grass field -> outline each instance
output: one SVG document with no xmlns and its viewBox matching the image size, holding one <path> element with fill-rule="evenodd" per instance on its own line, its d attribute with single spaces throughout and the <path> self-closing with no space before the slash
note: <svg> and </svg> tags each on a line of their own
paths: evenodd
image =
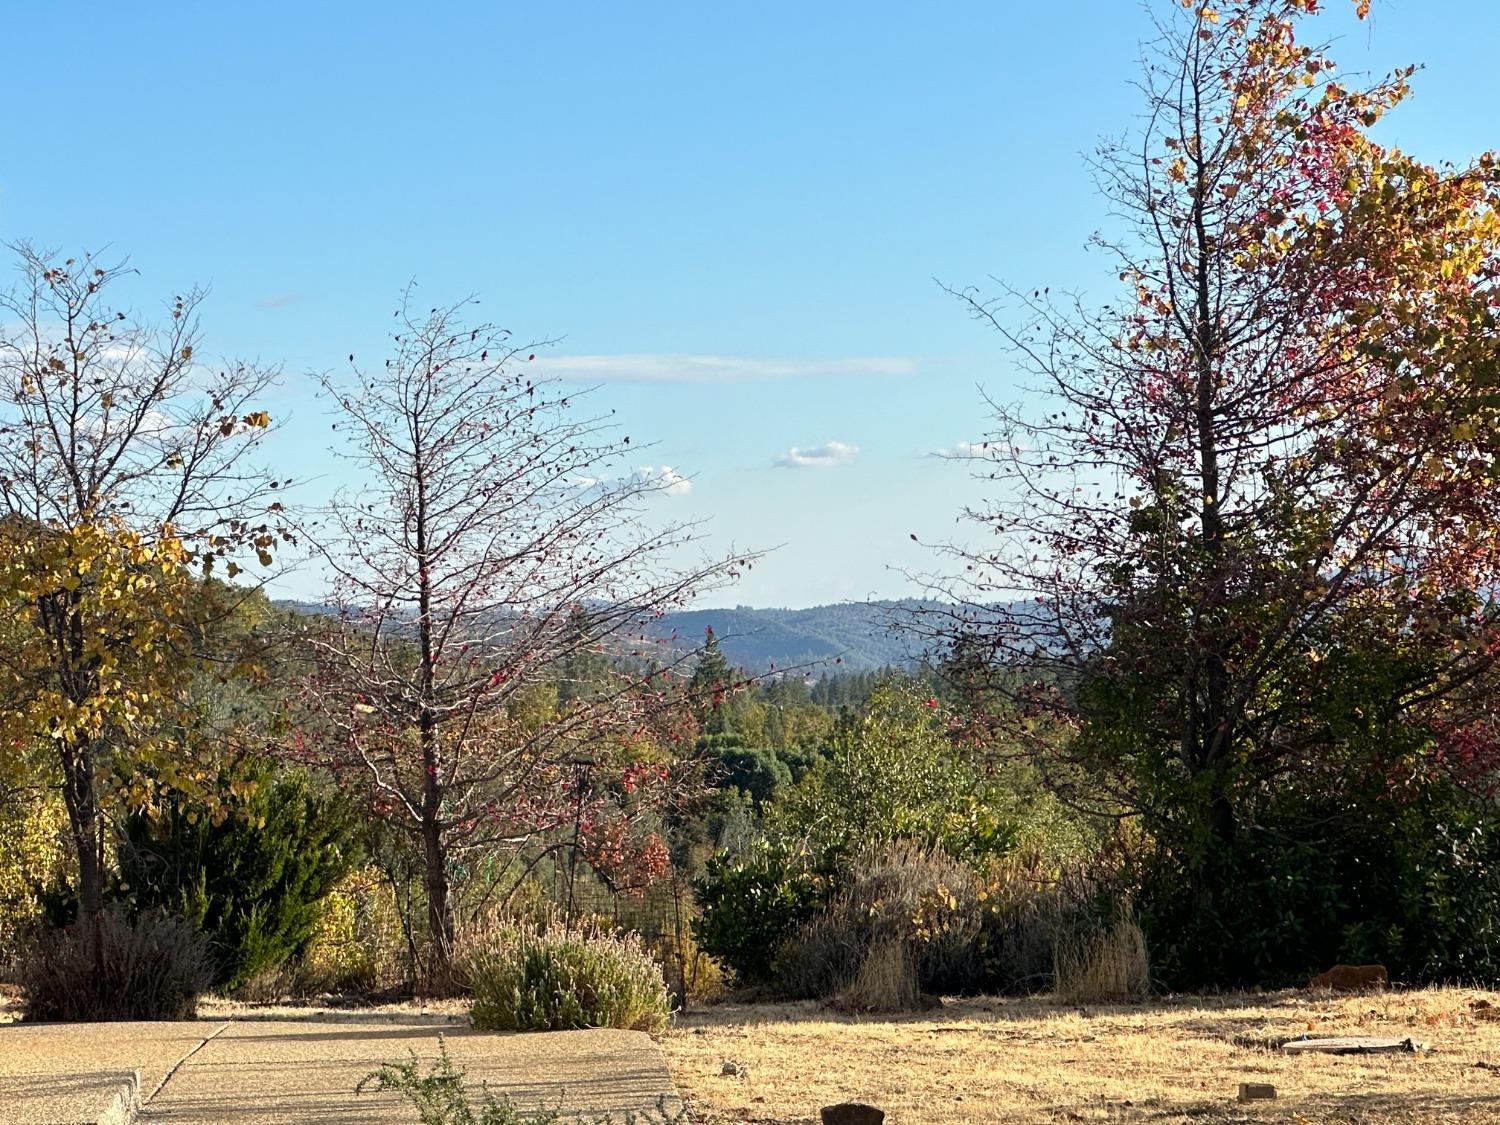
<svg viewBox="0 0 1500 1125">
<path fill-rule="evenodd" d="M 1470 1004 L 1486 998 L 1500 1015 L 1500 997 L 1468 990 L 1438 989 L 1362 996 L 1334 996 L 1294 992 L 1241 996 L 1168 998 L 1137 1005 L 1082 1007 L 1013 1000 L 957 1001 L 920 1015 L 858 1018 L 838 1015 L 814 1004 L 722 1006 L 683 1016 L 664 1041 L 674 1078 L 699 1121 L 785 1123 L 816 1121 L 819 1105 L 862 1099 L 885 1108 L 892 1125 L 952 1122 L 1148 1122 L 1161 1124 L 1242 1122 L 1365 1123 L 1500 1122 L 1500 1020 L 1488 1020 Z M 1304 1034 L 1413 1036 L 1431 1049 L 1418 1055 L 1288 1056 L 1272 1047 L 1282 1039 Z M 1234 1097 L 1241 1081 L 1275 1084 L 1276 1101 L 1238 1105 Z M 724 1075 L 726 1059 L 735 1062 L 739 1073 Z"/>
</svg>

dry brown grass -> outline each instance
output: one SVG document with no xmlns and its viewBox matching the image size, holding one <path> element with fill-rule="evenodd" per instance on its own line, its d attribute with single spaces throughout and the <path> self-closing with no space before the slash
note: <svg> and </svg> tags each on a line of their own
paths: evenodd
<svg viewBox="0 0 1500 1125">
<path fill-rule="evenodd" d="M 1484 1020 L 1469 1004 L 1483 997 L 1500 1010 L 1500 995 L 1443 988 L 1350 997 L 1290 992 L 1248 996 L 1166 998 L 1138 1004 L 1076 1007 L 1040 1001 L 984 1000 L 951 1002 L 928 1013 L 883 1017 L 846 1016 L 808 1003 L 753 1006 L 724 1005 L 684 1017 L 664 1040 L 674 1079 L 701 1121 L 788 1123 L 816 1121 L 818 1106 L 854 1098 L 885 1107 L 892 1125 L 952 1122 L 1149 1122 L 1153 1123 L 1300 1122 L 1309 1125 L 1476 1123 L 1500 1120 L 1500 1020 Z M 1268 1045 L 1305 1033 L 1415 1036 L 1432 1049 L 1420 1055 L 1287 1057 Z M 1274 1083 L 1280 1096 L 1273 1102 L 1238 1105 L 1233 1098 L 1241 1081 Z M 723 1075 L 725 1059 L 739 1063 L 738 1074 Z"/>
<path fill-rule="evenodd" d="M 1140 1000 L 1149 996 L 1151 988 L 1150 966 L 1144 934 L 1132 916 L 1127 915 L 1095 931 L 1060 940 L 1054 950 L 1054 995 L 1063 1002 L 1077 1004 Z"/>
</svg>

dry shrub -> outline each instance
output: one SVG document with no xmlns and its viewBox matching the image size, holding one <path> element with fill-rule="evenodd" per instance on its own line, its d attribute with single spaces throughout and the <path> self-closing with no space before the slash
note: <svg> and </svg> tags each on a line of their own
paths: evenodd
<svg viewBox="0 0 1500 1125">
<path fill-rule="evenodd" d="M 1081 927 L 1056 944 L 1054 952 L 1054 992 L 1059 1000 L 1070 1003 L 1093 1003 L 1142 999 L 1150 993 L 1150 965 L 1144 934 L 1127 905 L 1095 925 Z"/>
<path fill-rule="evenodd" d="M 789 996 L 802 998 L 839 996 L 842 1002 L 861 1010 L 904 1010 L 917 1006 L 923 993 L 969 992 L 979 979 L 980 966 L 977 945 L 985 909 L 978 881 L 971 871 L 936 848 L 898 842 L 868 853 L 854 863 L 848 885 L 821 913 L 797 929 L 779 950 L 775 965 L 777 989 Z"/>
<path fill-rule="evenodd" d="M 156 1020 L 189 1019 L 195 1015 L 199 997 L 213 981 L 212 964 L 205 940 L 183 918 L 156 912 L 147 913 L 132 921 L 118 906 L 99 916 L 96 951 L 82 923 L 48 934 L 22 963 L 20 974 L 27 1020 L 53 1021 Z"/>
<path fill-rule="evenodd" d="M 720 999 L 729 991 L 726 971 L 720 963 L 700 948 L 690 928 L 684 927 L 679 934 L 668 933 L 648 943 L 648 949 L 661 965 L 669 988 L 680 1005 L 711 1003 Z"/>
<path fill-rule="evenodd" d="M 777 952 L 772 968 L 774 988 L 777 995 L 793 1000 L 826 998 L 847 987 L 857 972 L 867 948 L 866 919 L 853 918 L 847 904 L 840 898 L 793 931 Z"/>
<path fill-rule="evenodd" d="M 982 942 L 986 991 L 1009 995 L 1027 995 L 1054 990 L 1059 950 L 1077 947 L 1081 935 L 1093 935 L 1113 911 L 1112 867 L 1098 856 L 1088 863 L 1060 869 L 1035 853 L 1013 855 L 994 865 L 987 873 L 984 886 L 991 910 L 986 914 Z"/>
</svg>

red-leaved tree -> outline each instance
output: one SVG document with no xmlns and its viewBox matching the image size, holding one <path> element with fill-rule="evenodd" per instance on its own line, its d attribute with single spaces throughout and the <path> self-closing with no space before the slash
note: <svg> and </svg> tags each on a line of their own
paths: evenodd
<svg viewBox="0 0 1500 1125">
<path fill-rule="evenodd" d="M 1483 683 L 1497 652 L 1494 592 L 1500 582 L 1497 289 L 1500 249 L 1496 163 L 1490 154 L 1462 167 L 1431 165 L 1373 140 L 1370 128 L 1407 94 L 1409 69 L 1362 89 L 1342 83 L 1326 53 L 1298 41 L 1297 32 L 1317 0 L 1246 0 L 1190 5 L 1163 20 L 1144 75 L 1145 120 L 1137 137 L 1101 151 L 1096 173 L 1119 225 L 1099 244 L 1114 260 L 1122 299 L 1104 307 L 1017 291 L 992 300 L 972 290 L 959 293 L 974 315 L 999 330 L 1037 382 L 1023 401 L 995 404 L 996 428 L 975 455 L 995 494 L 991 505 L 968 513 L 991 533 L 981 547 L 952 549 L 964 568 L 955 610 L 927 613 L 922 625 L 1023 706 L 1081 724 L 1098 763 L 1120 768 L 1115 806 L 1146 815 L 1154 834 L 1195 854 L 1230 845 L 1273 779 L 1321 777 L 1335 745 L 1372 747 L 1360 767 L 1379 769 L 1380 731 L 1398 723 L 1425 728 L 1430 761 L 1464 730 L 1469 761 L 1489 719 Z"/>
</svg>

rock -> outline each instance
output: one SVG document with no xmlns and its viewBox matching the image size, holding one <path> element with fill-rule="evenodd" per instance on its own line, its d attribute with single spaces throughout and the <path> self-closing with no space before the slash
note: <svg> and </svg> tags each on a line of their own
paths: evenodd
<svg viewBox="0 0 1500 1125">
<path fill-rule="evenodd" d="M 871 1105 L 854 1102 L 848 1102 L 821 1108 L 821 1118 L 823 1125 L 881 1125 L 885 1117 L 884 1111 Z"/>
<path fill-rule="evenodd" d="M 740 1076 L 743 1072 L 743 1068 L 738 1062 L 732 1059 L 724 1059 L 721 1068 L 721 1076 Z"/>
<path fill-rule="evenodd" d="M 1341 964 L 1311 978 L 1308 985 L 1308 989 L 1327 989 L 1337 992 L 1352 992 L 1384 989 L 1390 983 L 1385 966 L 1379 964 L 1354 966 Z"/>
<path fill-rule="evenodd" d="M 1277 1096 L 1276 1088 L 1271 1084 L 1242 1082 L 1239 1086 L 1237 1100 L 1242 1103 L 1263 1100 L 1274 1100 Z"/>
</svg>

